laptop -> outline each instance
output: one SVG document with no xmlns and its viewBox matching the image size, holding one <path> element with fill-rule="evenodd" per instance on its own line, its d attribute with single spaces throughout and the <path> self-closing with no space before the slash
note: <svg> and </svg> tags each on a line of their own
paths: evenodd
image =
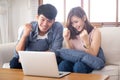
<svg viewBox="0 0 120 80">
<path fill-rule="evenodd" d="M 40 76 L 49 77 L 54 77 L 59 78 L 64 76 L 70 74 L 70 72 L 60 72 L 58 69 L 56 58 L 55 53 L 53 52 L 44 52 L 30 51 L 18 51 L 21 63 L 23 70 L 24 75 Z"/>
</svg>

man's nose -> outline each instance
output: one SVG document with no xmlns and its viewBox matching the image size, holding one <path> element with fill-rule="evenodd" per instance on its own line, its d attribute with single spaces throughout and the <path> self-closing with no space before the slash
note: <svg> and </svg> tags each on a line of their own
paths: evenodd
<svg viewBox="0 0 120 80">
<path fill-rule="evenodd" d="M 43 24 L 45 27 L 48 23 L 46 19 L 43 23 Z"/>
</svg>

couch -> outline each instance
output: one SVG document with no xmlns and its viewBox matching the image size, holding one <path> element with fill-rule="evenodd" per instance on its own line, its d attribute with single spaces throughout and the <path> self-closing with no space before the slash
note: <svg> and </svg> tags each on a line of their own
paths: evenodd
<svg viewBox="0 0 120 80">
<path fill-rule="evenodd" d="M 99 70 L 95 70 L 90 74 L 103 74 L 108 75 L 110 76 L 109 80 L 120 80 L 120 35 L 119 37 L 120 33 L 120 27 L 103 27 L 99 28 L 101 32 L 102 38 L 101 47 L 102 47 L 105 54 L 106 61 L 106 65 L 103 69 Z M 13 43 L 1 44 L 0 47 L 0 67 L 3 68 L 9 68 L 8 62 L 9 62 L 13 55 L 13 53 L 15 46 L 16 42 L 11 42 Z"/>
</svg>

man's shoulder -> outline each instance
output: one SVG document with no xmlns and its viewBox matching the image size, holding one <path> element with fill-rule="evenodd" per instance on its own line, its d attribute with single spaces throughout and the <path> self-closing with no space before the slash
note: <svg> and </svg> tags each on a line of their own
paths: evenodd
<svg viewBox="0 0 120 80">
<path fill-rule="evenodd" d="M 33 31 L 37 29 L 38 25 L 38 22 L 36 21 L 32 21 L 31 23 Z"/>
<path fill-rule="evenodd" d="M 32 26 L 37 26 L 38 25 L 37 21 L 31 21 L 30 24 L 31 22 Z"/>
<path fill-rule="evenodd" d="M 63 28 L 63 25 L 59 22 L 54 22 L 53 25 L 54 28 Z"/>
</svg>

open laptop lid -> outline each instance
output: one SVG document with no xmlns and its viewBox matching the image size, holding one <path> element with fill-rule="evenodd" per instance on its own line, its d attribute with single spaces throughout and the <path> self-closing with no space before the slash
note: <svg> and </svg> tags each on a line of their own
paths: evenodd
<svg viewBox="0 0 120 80">
<path fill-rule="evenodd" d="M 69 72 L 64 73 L 66 74 L 60 75 L 59 76 L 58 65 L 57 67 L 56 57 L 54 52 L 44 52 L 30 51 L 19 51 L 18 54 L 19 52 L 20 59 L 22 66 L 24 74 L 25 75 L 29 75 L 40 76 L 55 77 L 61 77 L 65 75 L 69 74 Z"/>
</svg>

